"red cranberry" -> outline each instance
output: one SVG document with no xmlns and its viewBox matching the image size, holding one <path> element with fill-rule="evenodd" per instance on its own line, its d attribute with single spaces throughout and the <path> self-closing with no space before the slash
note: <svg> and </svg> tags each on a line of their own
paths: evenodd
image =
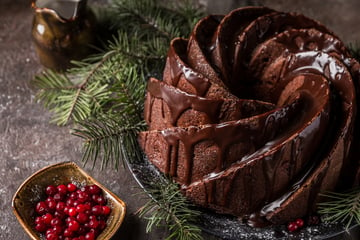
<svg viewBox="0 0 360 240">
<path fill-rule="evenodd" d="M 48 200 L 47 198 L 47 205 L 50 211 L 52 211 L 52 212 L 56 210 L 56 208 L 57 202 L 52 198 Z"/>
<path fill-rule="evenodd" d="M 77 214 L 76 218 L 78 222 L 83 223 L 87 222 L 89 220 L 88 215 L 87 215 L 84 213 L 78 213 L 78 216 Z"/>
<path fill-rule="evenodd" d="M 108 215 L 112 212 L 111 211 L 110 207 L 106 206 L 102 206 L 102 214 L 104 215 Z"/>
<path fill-rule="evenodd" d="M 58 193 L 60 193 L 62 195 L 66 195 L 67 193 L 67 188 L 63 183 L 62 185 L 58 185 L 57 187 Z"/>
<path fill-rule="evenodd" d="M 79 204 L 76 206 L 76 210 L 78 213 L 82 213 L 86 211 L 86 208 L 84 204 Z"/>
<path fill-rule="evenodd" d="M 67 185 L 67 191 L 71 192 L 75 192 L 77 190 L 77 186 L 75 184 L 71 183 L 70 183 L 68 184 Z"/>
<path fill-rule="evenodd" d="M 106 203 L 106 199 L 104 197 L 100 195 L 100 196 L 97 197 L 95 201 L 100 205 L 105 205 Z"/>
<path fill-rule="evenodd" d="M 56 209 L 56 211 L 63 212 L 64 212 L 64 209 L 66 205 L 65 202 L 57 202 Z"/>
<path fill-rule="evenodd" d="M 89 192 L 94 195 L 97 195 L 101 193 L 101 191 L 100 187 L 99 187 L 96 185 L 90 185 L 89 188 Z"/>
<path fill-rule="evenodd" d="M 300 218 L 295 221 L 295 222 L 298 227 L 301 228 L 304 226 L 304 220 Z"/>
<path fill-rule="evenodd" d="M 35 225 L 35 229 L 39 232 L 45 232 L 47 229 L 47 227 L 45 223 L 39 223 Z"/>
<path fill-rule="evenodd" d="M 98 229 L 90 229 L 89 232 L 93 232 L 95 236 L 95 239 L 99 234 L 100 233 Z"/>
<path fill-rule="evenodd" d="M 70 207 L 68 211 L 68 215 L 72 217 L 76 216 L 77 212 L 76 213 L 76 208 L 74 207 Z"/>
<path fill-rule="evenodd" d="M 61 201 L 65 198 L 64 197 L 66 196 L 59 193 L 56 193 L 53 197 L 55 201 L 58 201 L 56 202 Z"/>
<path fill-rule="evenodd" d="M 66 205 L 64 208 L 64 212 L 67 216 L 68 215 L 70 207 Z"/>
<path fill-rule="evenodd" d="M 45 224 L 50 225 L 53 218 L 53 217 L 50 213 L 46 213 L 46 214 L 42 216 L 42 219 Z"/>
<path fill-rule="evenodd" d="M 66 216 L 65 212 L 64 211 L 60 212 L 62 211 L 55 211 L 54 216 L 55 217 L 62 219 Z"/>
<path fill-rule="evenodd" d="M 80 192 L 79 194 L 78 192 L 78 201 L 82 202 L 83 203 L 89 200 L 89 197 L 88 193 L 84 192 Z"/>
<path fill-rule="evenodd" d="M 84 206 L 85 210 L 91 210 L 92 206 L 93 205 L 89 203 L 85 203 Z"/>
<path fill-rule="evenodd" d="M 95 236 L 96 237 L 94 233 L 95 232 L 88 232 L 85 236 L 85 240 L 95 240 Z"/>
<path fill-rule="evenodd" d="M 66 228 L 63 233 L 64 236 L 67 237 L 73 237 L 74 235 L 74 233 L 68 228 Z"/>
<path fill-rule="evenodd" d="M 59 236 L 55 233 L 51 232 L 53 233 L 46 234 L 46 240 L 59 240 Z"/>
<path fill-rule="evenodd" d="M 52 228 L 53 232 L 57 234 L 58 235 L 60 235 L 63 231 L 63 230 L 62 226 L 58 225 L 57 225 Z"/>
<path fill-rule="evenodd" d="M 99 222 L 95 219 L 93 219 L 89 221 L 89 227 L 93 229 L 95 229 L 99 226 Z"/>
<path fill-rule="evenodd" d="M 53 233 L 53 229 L 52 228 L 48 228 L 46 231 L 45 235 L 47 235 Z"/>
<path fill-rule="evenodd" d="M 98 216 L 102 214 L 102 206 L 98 205 L 94 205 L 96 206 L 93 206 L 91 210 L 94 215 Z"/>
<path fill-rule="evenodd" d="M 52 224 L 50 225 L 54 227 L 57 226 L 61 226 L 62 224 L 62 220 L 60 218 L 56 217 L 52 219 L 50 224 Z"/>
<path fill-rule="evenodd" d="M 107 225 L 105 221 L 103 220 L 99 220 L 99 224 L 98 229 L 100 230 L 104 230 L 105 229 Z"/>
<path fill-rule="evenodd" d="M 43 221 L 42 217 L 38 216 L 35 218 L 35 224 L 42 223 Z"/>
<path fill-rule="evenodd" d="M 298 229 L 298 225 L 294 222 L 290 222 L 287 227 L 287 228 L 289 232 L 293 232 L 297 230 Z"/>
<path fill-rule="evenodd" d="M 78 197 L 78 193 L 76 192 L 72 192 L 69 196 L 70 199 L 76 200 Z"/>
<path fill-rule="evenodd" d="M 45 191 L 48 196 L 52 196 L 56 194 L 57 192 L 57 188 L 55 186 L 51 185 L 47 186 Z"/>
<path fill-rule="evenodd" d="M 78 231 L 78 230 L 80 226 L 80 225 L 77 221 L 73 220 L 74 221 L 70 221 L 68 225 L 68 229 L 71 231 L 75 232 Z"/>
<path fill-rule="evenodd" d="M 76 201 L 73 199 L 67 199 L 66 202 L 66 206 L 71 207 L 74 205 L 72 204 Z"/>
<path fill-rule="evenodd" d="M 43 201 L 39 202 L 38 202 L 36 206 L 36 212 L 40 215 L 42 215 L 48 212 L 48 208 L 47 204 Z"/>
<path fill-rule="evenodd" d="M 67 225 L 72 221 L 77 220 L 73 217 L 67 217 L 65 220 L 66 225 Z"/>
</svg>

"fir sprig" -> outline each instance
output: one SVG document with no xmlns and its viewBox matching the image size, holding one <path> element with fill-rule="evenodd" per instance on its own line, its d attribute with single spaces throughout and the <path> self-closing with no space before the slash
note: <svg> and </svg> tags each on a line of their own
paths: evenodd
<svg viewBox="0 0 360 240">
<path fill-rule="evenodd" d="M 155 0 L 132 1 L 124 0 L 119 0 L 115 1 L 114 0 L 115 12 L 118 18 L 119 26 L 117 26 L 121 29 L 131 30 L 135 32 L 141 31 L 143 33 L 150 36 L 162 37 L 169 41 L 176 37 L 188 37 L 194 23 L 202 17 L 205 14 L 197 8 L 191 7 L 190 2 L 192 1 L 176 1 L 176 3 L 171 1 L 166 2 L 167 6 L 165 7 Z M 173 4 L 177 4 L 176 8 Z M 121 24 L 125 22 L 127 24 Z"/>
<path fill-rule="evenodd" d="M 124 163 L 125 158 L 130 161 L 138 160 L 142 157 L 136 143 L 137 133 L 145 129 L 145 124 L 144 122 L 125 115 L 117 115 L 112 117 L 104 116 L 97 118 L 79 122 L 79 128 L 73 130 L 72 134 L 84 139 L 84 149 L 83 160 L 85 164 L 89 159 L 93 159 L 93 166 L 95 165 L 96 161 L 102 153 L 101 169 L 108 167 L 109 163 L 118 168 L 120 162 Z"/>
<path fill-rule="evenodd" d="M 68 75 L 56 73 L 50 70 L 48 70 L 40 75 L 36 76 L 32 83 L 36 87 L 40 89 L 36 95 L 37 99 L 43 102 L 45 107 L 49 109 L 53 113 L 53 117 L 51 121 L 59 125 L 66 125 L 70 120 L 81 121 L 100 111 L 102 107 L 107 101 L 111 93 L 108 89 L 107 84 L 102 84 L 101 82 L 95 81 L 89 82 L 90 74 L 85 80 L 79 84 L 73 83 L 80 78 L 69 79 Z"/>
<path fill-rule="evenodd" d="M 148 193 L 153 197 L 138 211 L 139 216 L 148 220 L 146 231 L 149 232 L 155 227 L 163 226 L 165 223 L 171 232 L 171 234 L 165 239 L 168 240 L 174 239 L 183 240 L 199 240 L 203 239 L 201 236 L 201 230 L 194 224 L 201 213 L 191 208 L 193 207 L 179 191 L 179 185 L 168 179 L 164 181 L 155 183 L 151 182 L 147 188 Z"/>
<path fill-rule="evenodd" d="M 335 222 L 341 222 L 346 224 L 346 229 L 348 229 L 352 223 L 357 222 L 360 226 L 360 188 L 357 188 L 350 191 L 343 193 L 336 193 L 332 192 L 321 195 L 329 199 L 325 202 L 323 202 L 318 204 L 318 213 L 324 216 L 324 221 Z"/>
</svg>

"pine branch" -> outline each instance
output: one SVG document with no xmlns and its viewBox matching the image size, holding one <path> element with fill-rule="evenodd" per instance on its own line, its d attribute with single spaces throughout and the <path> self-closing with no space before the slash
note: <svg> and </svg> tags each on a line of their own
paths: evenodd
<svg viewBox="0 0 360 240">
<path fill-rule="evenodd" d="M 329 201 L 318 204 L 318 213 L 324 215 L 324 220 L 331 222 L 341 222 L 346 224 L 346 229 L 348 229 L 353 222 L 357 222 L 360 226 L 360 188 L 359 188 L 343 193 L 332 193 L 332 192 L 321 195 L 329 199 Z"/>
<path fill-rule="evenodd" d="M 145 83 L 145 77 L 139 68 L 139 66 L 134 65 L 130 67 L 126 68 L 120 70 L 114 73 L 113 72 L 114 78 L 118 81 L 112 86 L 111 90 L 114 94 L 111 100 L 111 111 L 117 114 L 124 116 L 126 115 L 130 117 L 131 116 L 136 118 L 138 123 L 142 121 L 143 105 L 143 100 L 144 100 L 146 84 Z"/>
<path fill-rule="evenodd" d="M 135 160 L 142 158 L 142 156 L 138 148 L 137 137 L 138 132 L 145 129 L 145 123 L 133 118 L 128 118 L 128 116 L 117 115 L 112 117 L 105 116 L 94 119 L 78 122 L 81 128 L 73 129 L 72 134 L 81 138 L 84 140 L 84 152 L 82 161 L 86 164 L 90 159 L 93 163 L 94 168 L 97 159 L 102 154 L 101 169 L 103 169 L 111 163 L 117 169 L 120 162 L 124 163 L 124 159 Z"/>
<path fill-rule="evenodd" d="M 120 28 L 133 29 L 136 33 L 140 29 L 144 32 L 149 35 L 166 38 L 169 41 L 176 37 L 188 37 L 193 25 L 204 13 L 199 10 L 193 10 L 197 8 L 190 7 L 189 1 L 183 3 L 177 3 L 176 8 L 167 2 L 170 7 L 164 7 L 155 0 L 132 1 L 126 0 L 117 0 L 113 2 L 119 19 L 118 21 L 126 24 L 121 24 Z"/>
<path fill-rule="evenodd" d="M 201 240 L 201 230 L 194 224 L 197 218 L 200 214 L 199 212 L 193 209 L 191 205 L 179 191 L 179 186 L 175 183 L 168 179 L 164 180 L 166 181 L 154 183 L 149 183 L 148 193 L 153 197 L 138 211 L 139 216 L 142 217 L 148 221 L 146 231 L 149 232 L 155 227 L 163 226 L 164 225 L 168 227 L 171 233 L 166 239 L 167 240 L 175 239 L 184 240 Z"/>
<path fill-rule="evenodd" d="M 99 111 L 108 98 L 111 93 L 108 90 L 107 85 L 102 85 L 97 82 L 88 83 L 88 79 L 81 84 L 75 84 L 76 79 L 70 79 L 67 75 L 54 72 L 50 70 L 48 70 L 37 76 L 31 83 L 36 87 L 40 89 L 36 96 L 37 99 L 43 102 L 45 107 L 49 109 L 54 115 L 51 121 L 60 125 L 65 125 L 72 119 L 77 121 L 85 119 Z"/>
</svg>

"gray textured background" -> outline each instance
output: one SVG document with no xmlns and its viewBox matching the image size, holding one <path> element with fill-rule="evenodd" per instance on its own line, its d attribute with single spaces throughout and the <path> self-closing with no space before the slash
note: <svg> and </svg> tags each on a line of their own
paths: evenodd
<svg viewBox="0 0 360 240">
<path fill-rule="evenodd" d="M 70 134 L 70 127 L 59 127 L 49 124 L 50 114 L 34 101 L 35 90 L 28 84 L 34 75 L 42 70 L 42 66 L 38 62 L 30 37 L 31 24 L 33 12 L 30 6 L 30 0 L 0 0 L 0 7 L 0 213 L 0 240 L 22 240 L 29 239 L 13 215 L 11 207 L 11 198 L 23 180 L 37 170 L 50 164 L 66 161 L 74 161 L 78 163 L 81 156 L 82 143 L 80 139 Z M 230 0 L 213 1 L 199 0 L 210 13 L 224 13 L 232 8 L 249 4 L 262 4 L 283 11 L 296 11 L 301 12 L 322 22 L 335 32 L 347 43 L 360 40 L 360 32 L 358 28 L 360 4 L 360 0 L 287 0 L 230 1 Z M 150 234 L 145 234 L 145 223 L 133 214 L 147 200 L 133 194 L 140 192 L 135 182 L 127 170 L 121 169 L 117 172 L 110 169 L 103 171 L 86 167 L 86 171 L 114 192 L 127 203 L 128 211 L 123 225 L 114 239 L 140 240 L 145 239 L 163 239 L 166 234 L 163 229 L 158 229 Z"/>
</svg>

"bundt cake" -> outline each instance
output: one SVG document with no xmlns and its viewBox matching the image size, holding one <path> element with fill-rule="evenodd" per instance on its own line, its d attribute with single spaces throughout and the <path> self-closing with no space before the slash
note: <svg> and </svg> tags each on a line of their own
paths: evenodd
<svg viewBox="0 0 360 240">
<path fill-rule="evenodd" d="M 306 215 L 315 210 L 316 203 L 322 200 L 319 193 L 334 190 L 339 187 L 358 185 L 359 163 L 356 151 L 359 151 L 357 106 L 359 98 L 359 84 L 360 66 L 337 36 L 321 24 L 300 14 L 279 12 L 265 7 L 246 7 L 234 10 L 225 16 L 213 15 L 201 19 L 194 28 L 189 39 L 178 38 L 171 40 L 162 81 L 152 78 L 148 82 L 144 114 L 149 130 L 139 133 L 139 142 L 149 161 L 165 174 L 172 177 L 179 185 L 186 197 L 197 205 L 221 213 L 237 216 L 254 226 L 262 226 L 266 224 L 281 224 Z"/>
</svg>

